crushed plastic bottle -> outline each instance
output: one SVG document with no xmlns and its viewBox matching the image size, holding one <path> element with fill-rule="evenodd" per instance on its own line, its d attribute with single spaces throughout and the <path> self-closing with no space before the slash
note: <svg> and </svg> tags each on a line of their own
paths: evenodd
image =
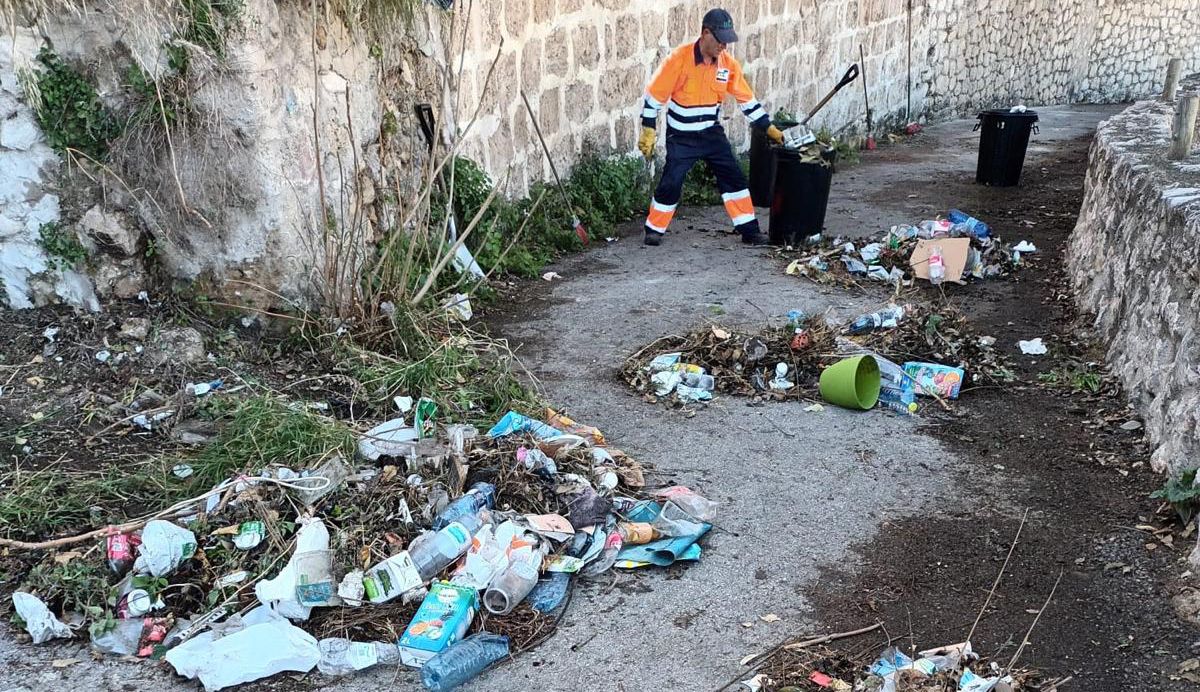
<svg viewBox="0 0 1200 692">
<path fill-rule="evenodd" d="M 496 490 L 495 486 L 488 483 L 480 482 L 474 484 L 468 491 L 445 507 L 432 522 L 433 531 L 439 531 L 452 523 L 461 522 L 468 516 L 478 514 L 481 509 L 490 508 L 494 505 Z"/>
<path fill-rule="evenodd" d="M 413 541 L 408 550 L 413 563 L 416 567 L 422 582 L 429 582 L 465 553 L 471 544 L 472 531 L 462 523 L 455 522 L 436 532 L 426 532 Z"/>
<path fill-rule="evenodd" d="M 944 282 L 946 270 L 941 246 L 934 246 L 931 250 L 929 261 L 929 280 L 934 285 L 939 285 Z"/>
<path fill-rule="evenodd" d="M 426 688 L 434 692 L 447 692 L 472 679 L 489 666 L 509 655 L 509 637 L 482 632 L 466 638 L 444 650 L 425 663 L 421 670 L 422 681 Z"/>
<path fill-rule="evenodd" d="M 547 577 L 538 581 L 537 585 L 533 588 L 527 597 L 527 601 L 532 608 L 543 613 L 547 613 L 557 609 L 565 599 L 571 579 L 571 574 L 564 572 L 552 572 Z"/>
<path fill-rule="evenodd" d="M 394 643 L 378 642 L 359 643 L 342 638 L 328 638 L 318 641 L 321 657 L 317 665 L 319 671 L 325 675 L 340 676 L 351 674 L 380 664 L 397 665 L 401 662 L 399 649 Z"/>
<path fill-rule="evenodd" d="M 972 235 L 982 240 L 988 238 L 990 234 L 990 227 L 985 223 L 973 217 L 958 209 L 950 209 L 946 218 L 953 224 L 965 226 Z"/>
</svg>

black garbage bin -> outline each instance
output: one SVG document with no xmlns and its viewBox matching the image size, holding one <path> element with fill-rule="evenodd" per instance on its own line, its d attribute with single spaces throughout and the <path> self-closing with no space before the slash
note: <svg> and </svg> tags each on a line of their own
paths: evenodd
<svg viewBox="0 0 1200 692">
<path fill-rule="evenodd" d="M 981 130 L 976 179 L 979 184 L 1003 187 L 1018 186 L 1031 132 L 1037 132 L 1037 111 L 1011 112 L 1007 109 L 996 109 L 979 113 L 975 130 Z"/>
<path fill-rule="evenodd" d="M 753 204 L 757 207 L 770 207 L 772 202 L 772 186 L 774 175 L 774 158 L 770 141 L 765 131 L 758 128 L 752 128 L 749 156 L 749 187 Z"/>
<path fill-rule="evenodd" d="M 770 215 L 769 238 L 773 245 L 796 245 L 813 235 L 820 234 L 823 229 L 831 186 L 836 150 L 826 149 L 822 151 L 822 157 L 828 165 L 813 161 L 804 161 L 799 151 L 773 146 L 774 174 L 773 196 Z"/>
<path fill-rule="evenodd" d="M 768 207 L 772 206 L 775 158 L 773 152 L 773 146 L 765 130 L 751 127 L 751 138 L 749 154 L 749 187 L 753 204 L 757 207 Z M 772 123 L 781 130 L 786 130 L 799 124 L 789 119 L 777 119 Z"/>
</svg>

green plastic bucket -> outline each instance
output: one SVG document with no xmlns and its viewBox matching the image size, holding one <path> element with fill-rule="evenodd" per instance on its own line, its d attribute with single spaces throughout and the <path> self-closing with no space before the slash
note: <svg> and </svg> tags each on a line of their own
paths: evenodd
<svg viewBox="0 0 1200 692">
<path fill-rule="evenodd" d="M 874 408 L 878 401 L 881 387 L 881 377 L 877 362 L 870 356 L 856 356 L 841 361 L 827 368 L 820 377 L 820 394 L 826 402 L 848 409 L 859 410 L 868 410 Z"/>
</svg>

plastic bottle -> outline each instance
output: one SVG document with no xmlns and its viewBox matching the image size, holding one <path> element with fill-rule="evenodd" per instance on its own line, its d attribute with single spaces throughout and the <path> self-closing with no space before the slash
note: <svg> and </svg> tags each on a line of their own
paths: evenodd
<svg viewBox="0 0 1200 692">
<path fill-rule="evenodd" d="M 477 514 L 480 509 L 493 507 L 496 489 L 492 484 L 480 482 L 473 485 L 466 493 L 449 504 L 434 520 L 431 528 L 437 532 L 452 523 L 461 521 L 464 516 Z"/>
<path fill-rule="evenodd" d="M 710 375 L 693 373 L 689 372 L 684 374 L 683 381 L 684 385 L 693 388 L 712 392 L 715 388 L 715 378 Z"/>
<path fill-rule="evenodd" d="M 904 316 L 904 308 L 897 306 L 892 306 L 887 309 L 861 316 L 854 321 L 849 330 L 849 334 L 861 334 L 884 328 L 894 328 Z"/>
<path fill-rule="evenodd" d="M 553 611 L 562 603 L 566 596 L 572 575 L 564 572 L 555 572 L 538 581 L 537 585 L 528 594 L 527 599 L 531 607 L 539 612 L 546 613 Z"/>
<path fill-rule="evenodd" d="M 343 676 L 372 667 L 379 664 L 396 665 L 400 663 L 400 650 L 394 643 L 376 642 L 358 643 L 342 638 L 321 639 L 318 644 L 321 654 L 317 667 L 322 674 L 333 676 Z"/>
<path fill-rule="evenodd" d="M 455 522 L 436 532 L 427 532 L 418 537 L 408 548 L 409 554 L 423 582 L 428 582 L 438 575 L 466 552 L 470 546 L 472 533 L 464 524 Z"/>
<path fill-rule="evenodd" d="M 985 239 L 989 237 L 990 233 L 990 227 L 985 223 L 957 209 L 950 209 L 946 218 L 953 224 L 962 224 L 966 226 L 972 235 L 980 239 Z"/>
<path fill-rule="evenodd" d="M 931 250 L 929 261 L 929 280 L 934 285 L 939 285 L 945 280 L 945 266 L 941 246 L 934 246 Z"/>
<path fill-rule="evenodd" d="M 511 553 L 509 566 L 495 578 L 483 594 L 483 603 L 489 612 L 498 615 L 508 614 L 530 593 L 538 581 L 539 570 L 545 555 L 545 548 L 528 546 Z"/>
<path fill-rule="evenodd" d="M 463 684 L 476 676 L 490 665 L 509 655 L 509 637 L 482 632 L 459 641 L 430 659 L 421 669 L 422 682 L 429 691 L 436 692 L 447 692 Z"/>
</svg>

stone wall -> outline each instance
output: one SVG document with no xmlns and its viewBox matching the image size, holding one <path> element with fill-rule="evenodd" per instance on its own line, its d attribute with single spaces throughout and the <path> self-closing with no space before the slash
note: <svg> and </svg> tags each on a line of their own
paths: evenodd
<svg viewBox="0 0 1200 692">
<path fill-rule="evenodd" d="M 1144 418 L 1148 437 L 1159 446 L 1152 459 L 1155 470 L 1177 472 L 1200 465 L 1200 211 L 1200 147 L 1181 163 L 1165 160 L 1175 104 L 1143 100 L 1100 125 L 1091 151 L 1084 204 L 1069 246 L 1068 265 L 1080 308 L 1094 315 L 1097 340 L 1108 345 L 1108 359 Z M 1192 89 L 1200 87 L 1200 76 L 1189 83 Z"/>
<path fill-rule="evenodd" d="M 420 100 L 436 103 L 448 133 L 480 116 L 464 139 L 462 153 L 481 161 L 497 181 L 511 174 L 510 196 L 550 174 L 519 93 L 527 93 L 560 172 L 568 170 L 589 141 L 603 151 L 633 152 L 643 87 L 671 49 L 695 38 L 708 3 L 697 0 L 459 0 L 450 14 L 424 2 L 413 26 L 367 37 L 320 2 L 316 18 L 297 0 L 247 0 L 240 31 L 229 38 L 227 55 L 196 79 L 188 99 L 198 126 L 134 151 L 139 168 L 83 174 L 47 147 L 17 77 L 44 45 L 90 71 L 104 99 L 120 104 L 123 71 L 133 62 L 161 77 L 173 28 L 170 17 L 150 14 L 131 20 L 113 8 L 138 6 L 168 8 L 174 4 L 78 0 L 95 6 L 85 15 L 68 13 L 28 21 L 0 16 L 0 20 L 0 271 L 6 302 L 18 307 L 62 300 L 94 309 L 98 299 L 135 295 L 151 271 L 142 258 L 153 251 L 166 276 L 184 282 L 209 279 L 220 292 L 234 279 L 294 298 L 310 297 L 315 278 L 328 274 L 330 219 L 319 210 L 323 202 L 344 233 L 346 216 L 356 217 L 355 250 L 376 238 L 385 198 L 401 204 L 415 182 L 424 154 L 411 106 Z M 768 110 L 809 111 L 863 51 L 876 131 L 914 119 L 951 117 L 998 105 L 1120 100 L 1157 91 L 1169 55 L 1184 56 L 1189 70 L 1200 69 L 1200 15 L 1195 0 L 729 0 L 741 39 L 732 49 Z M 56 269 L 38 243 L 38 229 L 48 222 L 60 222 L 94 252 L 87 273 Z M 839 132 L 861 132 L 866 124 L 861 80 L 834 98 L 812 123 Z M 747 127 L 740 113 L 728 103 L 722 117 L 736 147 L 747 145 Z M 441 92 L 440 76 L 462 74 L 452 95 Z M 484 78 L 498 56 L 490 86 Z"/>
<path fill-rule="evenodd" d="M 772 110 L 805 111 L 813 106 L 865 49 L 870 102 L 878 130 L 905 121 L 911 103 L 912 119 L 954 117 L 1020 102 L 1032 105 L 1084 101 L 1114 102 L 1147 96 L 1160 89 L 1168 57 L 1185 57 L 1187 69 L 1200 69 L 1200 11 L 1195 0 L 734 0 L 724 3 L 733 15 L 742 41 L 731 50 L 743 63 L 755 94 Z M 465 103 L 483 103 L 483 116 L 466 149 L 497 178 L 512 168 L 518 193 L 527 182 L 549 176 L 517 91 L 528 93 L 558 165 L 569 165 L 586 140 L 621 151 L 633 150 L 642 90 L 659 63 L 674 47 L 698 36 L 700 18 L 713 3 L 687 0 L 648 3 L 625 0 L 487 0 L 471 10 L 462 90 Z M 838 131 L 862 132 L 866 123 L 861 82 L 837 95 L 813 123 Z M 727 107 L 724 121 L 736 146 L 746 147 L 746 129 L 740 114 Z M 481 95 L 486 69 L 498 52 L 500 56 L 491 90 Z"/>
</svg>

